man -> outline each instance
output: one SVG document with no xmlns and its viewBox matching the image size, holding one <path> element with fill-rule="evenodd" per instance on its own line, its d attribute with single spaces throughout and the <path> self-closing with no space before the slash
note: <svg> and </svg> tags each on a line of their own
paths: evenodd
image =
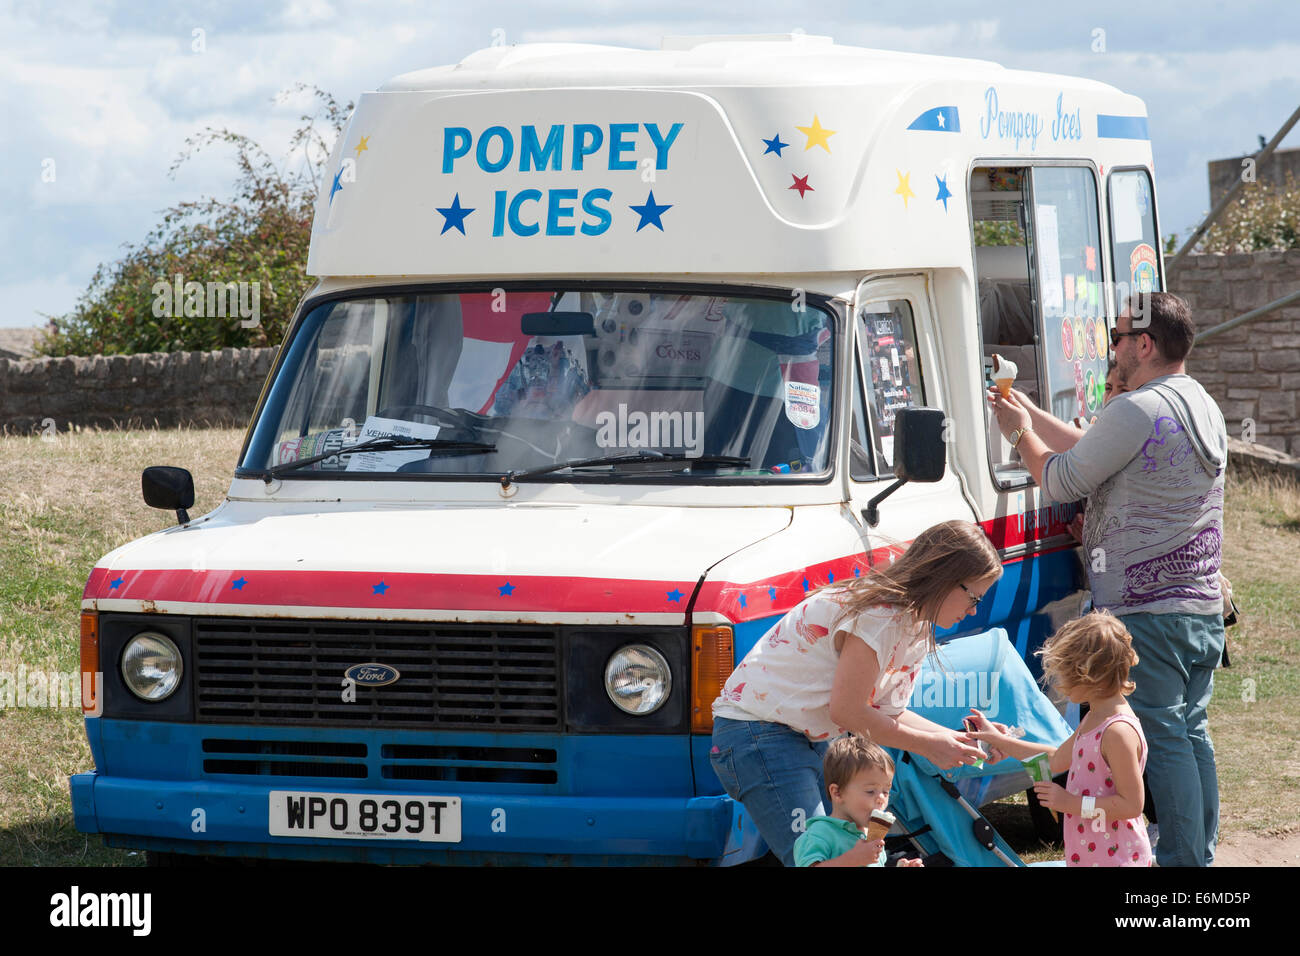
<svg viewBox="0 0 1300 956">
<path fill-rule="evenodd" d="M 1168 292 L 1134 295 L 1110 335 L 1120 387 L 1129 391 L 1115 396 L 1073 448 L 1057 455 L 1034 430 L 1032 414 L 1013 397 L 993 399 L 999 426 L 1049 499 L 1064 502 L 1088 498 L 1083 535 L 1094 604 L 1124 618 L 1140 661 L 1131 674 L 1138 687 L 1128 700 L 1140 719 L 1150 748 L 1146 770 L 1161 829 L 1155 855 L 1160 866 L 1208 866 L 1213 860 L 1218 821 L 1217 775 L 1206 721 L 1214 671 L 1223 653 L 1222 600 L 1219 587 L 1224 479 L 1227 450 L 1226 428 L 1220 409 L 1183 367 L 1195 334 L 1186 303 Z"/>
</svg>

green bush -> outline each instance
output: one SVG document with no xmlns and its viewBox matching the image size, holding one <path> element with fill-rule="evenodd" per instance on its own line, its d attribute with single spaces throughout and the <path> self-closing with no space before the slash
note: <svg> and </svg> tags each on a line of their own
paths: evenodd
<svg viewBox="0 0 1300 956">
<path fill-rule="evenodd" d="M 1300 247 L 1300 185 L 1289 172 L 1284 183 L 1278 184 L 1261 181 L 1244 185 L 1236 199 L 1227 207 L 1198 244 L 1198 251 L 1205 253 L 1246 253 L 1259 251 L 1292 249 Z"/>
<path fill-rule="evenodd" d="M 305 271 L 313 210 L 331 145 L 353 108 L 351 103 L 341 107 L 327 92 L 301 84 L 281 96 L 309 88 L 316 106 L 289 141 L 290 154 L 305 157 L 298 174 L 284 173 L 261 146 L 242 134 L 209 128 L 190 138 L 171 168 L 171 174 L 198 150 L 221 143 L 234 148 L 238 171 L 233 198 L 184 202 L 165 211 L 161 221 L 139 245 L 129 245 L 121 260 L 99 266 L 73 311 L 51 321 L 52 329 L 37 345 L 42 354 L 54 356 L 197 350 L 274 345 L 281 341 L 300 298 L 311 283 Z M 246 323 L 223 295 L 204 295 L 210 284 L 245 283 L 243 305 L 251 306 L 255 289 L 258 324 Z M 183 283 L 199 283 L 180 297 L 173 295 L 177 275 Z"/>
</svg>

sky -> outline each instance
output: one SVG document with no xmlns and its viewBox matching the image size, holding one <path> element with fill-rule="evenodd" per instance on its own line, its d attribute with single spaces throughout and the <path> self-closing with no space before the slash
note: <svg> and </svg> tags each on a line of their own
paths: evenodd
<svg viewBox="0 0 1300 956">
<path fill-rule="evenodd" d="M 457 62 L 474 51 L 497 43 L 588 42 L 654 49 L 664 35 L 797 32 L 831 36 L 840 44 L 993 60 L 1007 67 L 1092 77 L 1144 98 L 1148 110 L 1162 232 L 1186 235 L 1209 207 L 1206 162 L 1256 151 L 1260 135 L 1270 138 L 1300 103 L 1300 3 L 1097 0 L 1086 4 L 955 2 L 786 2 L 700 3 L 693 0 L 451 3 L 404 0 L 224 0 L 217 2 L 0 0 L 0 104 L 4 104 L 5 143 L 0 165 L 0 328 L 36 325 L 72 309 L 100 263 L 111 262 L 158 223 L 162 210 L 180 201 L 230 195 L 235 172 L 230 152 L 209 149 L 168 175 L 187 137 L 213 126 L 248 134 L 288 166 L 287 141 L 306 105 L 302 97 L 277 102 L 277 93 L 301 82 L 318 86 L 345 102 L 403 72 Z M 1300 148 L 1299 125 L 1281 145 Z"/>
</svg>

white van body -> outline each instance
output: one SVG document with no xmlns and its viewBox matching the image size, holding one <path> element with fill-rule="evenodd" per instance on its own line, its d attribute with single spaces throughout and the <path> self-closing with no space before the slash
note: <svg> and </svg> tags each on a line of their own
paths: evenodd
<svg viewBox="0 0 1300 956">
<path fill-rule="evenodd" d="M 1086 585 L 1069 525 L 1076 505 L 1044 501 L 986 417 L 990 355 L 1017 356 L 1022 386 L 1063 417 L 1096 413 L 1115 303 L 1109 284 L 1161 287 L 1146 109 L 1139 99 L 1096 81 L 1003 69 L 995 63 L 842 47 L 821 36 L 667 39 L 659 51 L 558 43 L 489 48 L 451 65 L 402 75 L 362 97 L 334 151 L 314 219 L 308 271 L 320 279 L 304 300 L 262 397 L 226 500 L 211 513 L 110 552 L 91 573 L 82 608 L 98 615 L 101 652 L 141 627 L 164 630 L 187 658 L 181 689 L 154 713 L 109 682 L 102 715 L 87 720 L 98 771 L 72 778 L 78 828 L 159 852 L 405 861 L 742 862 L 764 848 L 709 769 L 707 694 L 765 631 L 812 588 L 863 573 L 930 525 L 955 517 L 981 523 L 1001 553 L 1007 573 L 963 632 L 1003 625 L 1028 656 Z M 330 447 L 315 430 L 285 431 L 307 381 L 357 384 L 328 427 L 346 443 L 397 432 L 425 436 L 485 422 L 526 353 L 551 340 L 524 332 L 530 323 L 573 341 L 565 368 L 584 363 L 581 422 L 610 453 L 719 454 L 700 437 L 721 434 L 702 385 L 724 352 L 767 347 L 781 373 L 770 418 L 802 455 L 710 470 L 604 464 L 503 481 L 502 474 L 574 458 L 561 452 L 499 468 L 471 451 L 447 471 L 360 470 L 343 457 L 295 470 L 270 470 Z M 396 723 L 378 703 L 358 722 L 337 698 L 346 665 L 424 666 L 384 659 L 373 633 L 453 633 L 454 640 L 510 642 L 511 634 L 550 634 L 552 728 L 502 717 L 512 691 L 497 685 L 481 733 L 465 718 L 431 723 L 416 696 Z M 268 688 L 239 685 L 222 707 L 205 661 L 215 620 L 236 672 L 259 672 L 258 643 L 309 631 L 369 634 L 340 659 L 313 648 L 308 710 L 255 710 Z M 440 392 L 453 418 L 377 415 L 395 362 L 417 360 L 419 337 L 397 340 L 397 317 L 454 304 L 465 332 L 448 357 Z M 287 823 L 297 799 L 356 815 L 366 796 L 437 794 L 456 827 L 406 840 L 317 821 Z M 947 472 L 940 482 L 907 484 L 882 502 L 873 528 L 863 510 L 891 481 L 893 411 L 913 405 L 946 414 Z M 605 663 L 627 643 L 656 647 L 673 672 L 665 701 L 644 718 L 615 709 Z M 753 327 L 729 345 L 730 312 L 805 323 L 778 341 Z M 305 344 L 329 309 L 366 331 L 339 345 Z M 623 398 L 661 394 L 657 439 Z M 700 641 L 719 637 L 730 638 L 729 660 L 702 675 Z M 206 806 L 206 831 L 194 832 L 189 808 Z M 537 426 L 535 445 L 550 443 L 552 422 Z M 408 469 L 425 453 L 402 451 Z"/>
</svg>

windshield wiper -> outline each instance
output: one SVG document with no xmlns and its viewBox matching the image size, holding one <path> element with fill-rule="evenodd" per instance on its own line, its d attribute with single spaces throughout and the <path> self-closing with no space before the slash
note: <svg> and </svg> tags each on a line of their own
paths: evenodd
<svg viewBox="0 0 1300 956">
<path fill-rule="evenodd" d="M 266 470 L 259 476 L 268 484 L 281 474 L 292 470 L 337 456 L 372 451 L 408 450 L 423 448 L 431 449 L 431 457 L 440 457 L 444 455 L 489 453 L 496 450 L 496 446 L 492 444 L 435 438 L 403 438 L 383 437 L 345 446 L 336 451 L 283 463 Z"/>
<path fill-rule="evenodd" d="M 502 488 L 509 488 L 514 481 L 540 476 L 562 470 L 592 466 L 665 462 L 682 463 L 689 466 L 700 465 L 713 465 L 743 467 L 750 464 L 750 458 L 723 455 L 689 456 L 683 453 L 667 453 L 649 451 L 632 454 L 614 455 L 572 460 L 548 466 L 525 470 L 510 471 L 501 477 Z"/>
</svg>

